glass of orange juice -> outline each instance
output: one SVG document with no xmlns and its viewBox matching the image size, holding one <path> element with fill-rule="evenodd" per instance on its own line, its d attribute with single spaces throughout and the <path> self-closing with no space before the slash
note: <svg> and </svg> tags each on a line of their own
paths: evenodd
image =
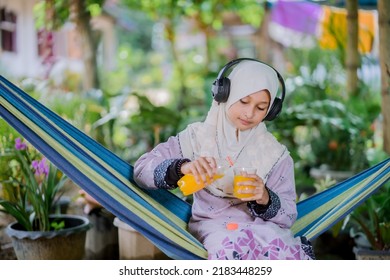
<svg viewBox="0 0 390 280">
<path fill-rule="evenodd" d="M 252 174 L 256 174 L 257 169 L 256 168 L 248 167 L 235 167 L 234 170 L 234 178 L 233 195 L 238 198 L 247 198 L 253 196 L 253 193 L 255 189 L 255 186 L 247 185 L 243 186 L 236 184 L 239 182 L 248 181 L 252 181 L 256 180 L 245 175 Z M 246 191 L 244 192 L 251 191 L 248 193 L 240 193 L 240 191 Z"/>
<path fill-rule="evenodd" d="M 191 174 L 187 174 L 182 177 L 177 183 L 177 184 L 182 192 L 185 196 L 192 194 L 202 189 L 206 186 L 213 182 L 213 181 L 221 178 L 224 176 L 225 168 L 224 166 L 219 166 L 218 165 L 217 170 L 215 175 L 214 173 L 213 180 L 209 180 L 211 179 L 207 177 L 207 181 L 205 182 L 196 183 L 195 177 Z"/>
</svg>

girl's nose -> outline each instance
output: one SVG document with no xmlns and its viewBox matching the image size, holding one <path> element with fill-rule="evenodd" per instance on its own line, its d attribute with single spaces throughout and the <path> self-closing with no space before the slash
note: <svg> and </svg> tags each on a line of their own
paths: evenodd
<svg viewBox="0 0 390 280">
<path fill-rule="evenodd" d="M 253 116 L 253 111 L 252 110 L 248 110 L 244 112 L 244 116 L 248 119 L 251 119 Z"/>
</svg>

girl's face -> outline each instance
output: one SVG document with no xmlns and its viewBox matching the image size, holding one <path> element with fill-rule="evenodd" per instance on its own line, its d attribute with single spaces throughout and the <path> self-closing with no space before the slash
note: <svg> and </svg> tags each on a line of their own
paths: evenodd
<svg viewBox="0 0 390 280">
<path fill-rule="evenodd" d="M 250 129 L 258 125 L 266 116 L 267 112 L 270 102 L 270 98 L 269 94 L 267 90 L 261 90 L 245 97 L 234 103 L 228 110 L 227 115 L 229 119 L 236 128 L 242 131 Z"/>
</svg>

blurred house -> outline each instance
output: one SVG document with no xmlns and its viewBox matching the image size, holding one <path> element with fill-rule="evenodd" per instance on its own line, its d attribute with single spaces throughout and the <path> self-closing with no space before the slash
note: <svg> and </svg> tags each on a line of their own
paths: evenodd
<svg viewBox="0 0 390 280">
<path fill-rule="evenodd" d="M 69 22 L 64 25 L 60 30 L 53 32 L 49 32 L 42 30 L 37 30 L 35 26 L 33 10 L 34 6 L 40 0 L 0 0 L 0 41 L 1 45 L 0 54 L 0 74 L 17 78 L 26 77 L 43 78 L 54 75 L 59 78 L 64 71 L 68 70 L 72 72 L 82 73 L 83 69 L 82 51 L 80 45 L 80 39 L 73 23 Z M 102 66 L 109 70 L 115 67 L 116 41 L 115 32 L 115 26 L 120 19 L 116 18 L 117 14 L 110 0 L 109 3 L 101 15 L 92 20 L 92 27 L 102 32 L 101 43 L 99 47 L 99 60 Z"/>
<path fill-rule="evenodd" d="M 0 0 L 0 29 L 1 33 L 0 40 L 1 44 L 0 57 L 0 71 L 4 74 L 15 76 L 36 76 L 42 67 L 38 53 L 38 37 L 34 25 L 33 13 L 32 13 L 35 0 Z"/>
</svg>

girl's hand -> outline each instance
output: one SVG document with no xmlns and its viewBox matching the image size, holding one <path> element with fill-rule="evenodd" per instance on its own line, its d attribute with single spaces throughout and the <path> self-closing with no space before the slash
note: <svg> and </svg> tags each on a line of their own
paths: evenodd
<svg viewBox="0 0 390 280">
<path fill-rule="evenodd" d="M 181 167 L 181 172 L 184 174 L 190 174 L 194 175 L 197 184 L 206 183 L 208 184 L 212 182 L 217 170 L 217 163 L 215 158 L 211 157 L 200 157 L 195 160 L 190 162 L 184 163 Z"/>
<path fill-rule="evenodd" d="M 267 205 L 269 201 L 269 194 L 262 179 L 257 175 L 255 174 L 247 174 L 246 177 L 252 178 L 255 180 L 248 181 L 250 180 L 246 181 L 239 182 L 239 185 L 245 186 L 245 185 L 249 186 L 253 186 L 256 188 L 253 190 L 241 190 L 241 193 L 251 193 L 254 195 L 253 196 L 246 198 L 241 198 L 242 201 L 256 201 L 257 204 L 263 205 Z"/>
<path fill-rule="evenodd" d="M 83 190 L 79 190 L 79 194 L 82 199 L 81 200 L 85 205 L 84 204 L 84 209 L 83 209 L 85 214 L 89 214 L 93 209 L 98 208 L 102 208 L 102 205 L 97 201 L 90 195 L 85 191 Z"/>
</svg>

